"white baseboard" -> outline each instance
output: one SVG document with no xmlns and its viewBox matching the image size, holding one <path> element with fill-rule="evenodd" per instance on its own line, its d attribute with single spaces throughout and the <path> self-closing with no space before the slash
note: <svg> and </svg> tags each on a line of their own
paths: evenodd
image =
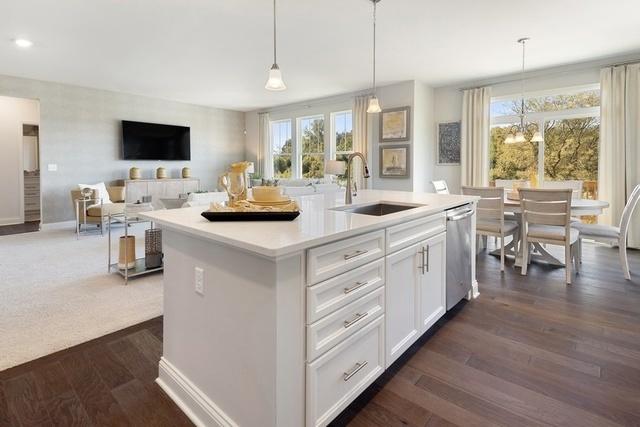
<svg viewBox="0 0 640 427">
<path fill-rule="evenodd" d="M 41 223 L 41 230 L 48 230 L 63 229 L 70 228 L 71 230 L 75 232 L 76 223 L 75 220 L 68 220 L 70 221 L 66 221 L 51 223 Z"/>
<path fill-rule="evenodd" d="M 238 427 L 238 425 L 176 368 L 162 356 L 159 365 L 159 376 L 156 380 L 156 382 L 174 402 L 189 418 L 197 427 Z"/>
<path fill-rule="evenodd" d="M 23 221 L 20 217 L 11 217 L 7 218 L 0 218 L 0 225 L 4 226 L 5 225 L 15 225 L 24 223 L 24 219 Z"/>
</svg>

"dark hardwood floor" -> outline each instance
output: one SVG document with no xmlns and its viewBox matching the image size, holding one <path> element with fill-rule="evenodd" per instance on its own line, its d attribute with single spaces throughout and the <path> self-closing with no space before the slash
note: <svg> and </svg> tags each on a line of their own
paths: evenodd
<svg viewBox="0 0 640 427">
<path fill-rule="evenodd" d="M 39 231 L 40 227 L 40 221 L 31 221 L 21 224 L 0 226 L 0 236 L 6 235 L 17 234 Z"/>
<path fill-rule="evenodd" d="M 482 253 L 477 260 L 481 297 L 471 302 L 463 302 L 450 312 L 359 398 L 335 420 L 334 425 L 369 426 L 519 426 L 540 425 L 577 426 L 640 425 L 640 252 L 629 251 L 634 280 L 625 282 L 619 267 L 616 250 L 585 245 L 583 269 L 573 285 L 564 285 L 564 269 L 533 263 L 526 278 L 509 263 L 505 275 L 500 275 L 498 259 Z M 0 373 L 0 426 L 78 425 L 141 426 L 184 426 L 192 424 L 154 382 L 161 350 L 162 324 L 159 318 Z"/>
</svg>

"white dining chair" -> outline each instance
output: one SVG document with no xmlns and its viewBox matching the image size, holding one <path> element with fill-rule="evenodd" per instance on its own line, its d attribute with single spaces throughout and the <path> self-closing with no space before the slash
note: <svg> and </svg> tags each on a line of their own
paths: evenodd
<svg viewBox="0 0 640 427">
<path fill-rule="evenodd" d="M 432 184 L 434 188 L 435 193 L 440 194 L 450 194 L 446 181 L 442 180 L 438 180 L 436 181 L 432 181 Z"/>
<path fill-rule="evenodd" d="M 633 213 L 640 199 L 640 183 L 633 190 L 624 208 L 619 226 L 614 226 L 599 224 L 573 223 L 571 226 L 579 231 L 578 251 L 578 262 L 582 262 L 582 239 L 590 239 L 602 243 L 614 245 L 618 245 L 621 265 L 624 273 L 625 279 L 630 280 L 630 271 L 627 256 L 627 238 L 629 227 Z"/>
<path fill-rule="evenodd" d="M 504 189 L 500 187 L 476 187 L 462 186 L 462 195 L 480 196 L 480 199 L 477 204 L 477 209 L 476 234 L 482 236 L 492 236 L 500 239 L 500 249 L 501 271 L 504 272 L 505 258 L 505 237 L 511 236 L 514 240 L 517 253 L 517 243 L 519 240 L 519 227 L 516 221 L 505 220 L 504 209 Z"/>
<path fill-rule="evenodd" d="M 554 245 L 565 246 L 565 257 L 566 283 L 571 285 L 572 277 L 572 265 L 576 259 L 579 234 L 578 230 L 572 228 L 570 219 L 571 209 L 572 189 L 557 190 L 553 189 L 519 189 L 522 218 L 522 251 L 523 257 L 521 274 L 526 275 L 529 262 L 530 244 L 534 242 Z M 575 262 L 576 272 L 579 272 L 579 263 Z"/>
<path fill-rule="evenodd" d="M 549 181 L 545 180 L 542 184 L 542 188 L 551 189 L 564 189 L 568 188 L 572 190 L 572 195 L 573 199 L 582 199 L 583 187 L 583 180 L 573 180 L 553 181 Z"/>
</svg>

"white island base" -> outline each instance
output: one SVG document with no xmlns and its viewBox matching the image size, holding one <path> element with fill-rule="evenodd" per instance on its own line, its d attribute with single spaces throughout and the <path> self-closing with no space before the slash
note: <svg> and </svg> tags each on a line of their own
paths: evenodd
<svg viewBox="0 0 640 427">
<path fill-rule="evenodd" d="M 446 312 L 446 226 L 444 210 L 476 201 L 472 197 L 362 190 L 353 205 L 384 201 L 423 206 L 379 217 L 329 210 L 343 204 L 327 195 L 305 196 L 299 200 L 304 212 L 294 222 L 210 223 L 200 216 L 201 207 L 145 213 L 163 228 L 164 266 L 164 346 L 157 382 L 197 426 L 315 426 L 329 423 Z M 470 236 L 475 239 L 475 222 Z"/>
</svg>

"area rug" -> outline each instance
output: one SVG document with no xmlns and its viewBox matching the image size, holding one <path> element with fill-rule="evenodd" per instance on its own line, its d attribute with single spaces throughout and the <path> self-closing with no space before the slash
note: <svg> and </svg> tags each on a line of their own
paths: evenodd
<svg viewBox="0 0 640 427">
<path fill-rule="evenodd" d="M 72 228 L 67 225 L 37 232 L 0 237 L 0 371 L 150 319 L 162 315 L 162 274 L 157 273 L 130 280 L 126 287 L 121 276 L 107 273 L 108 243 L 107 236 L 94 235 L 84 236 L 77 241 Z M 136 236 L 138 257 L 144 255 L 144 228 L 139 224 L 129 229 Z M 112 257 L 117 257 L 117 245 L 112 244 Z M 123 227 L 114 228 L 116 236 L 123 234 Z"/>
</svg>

